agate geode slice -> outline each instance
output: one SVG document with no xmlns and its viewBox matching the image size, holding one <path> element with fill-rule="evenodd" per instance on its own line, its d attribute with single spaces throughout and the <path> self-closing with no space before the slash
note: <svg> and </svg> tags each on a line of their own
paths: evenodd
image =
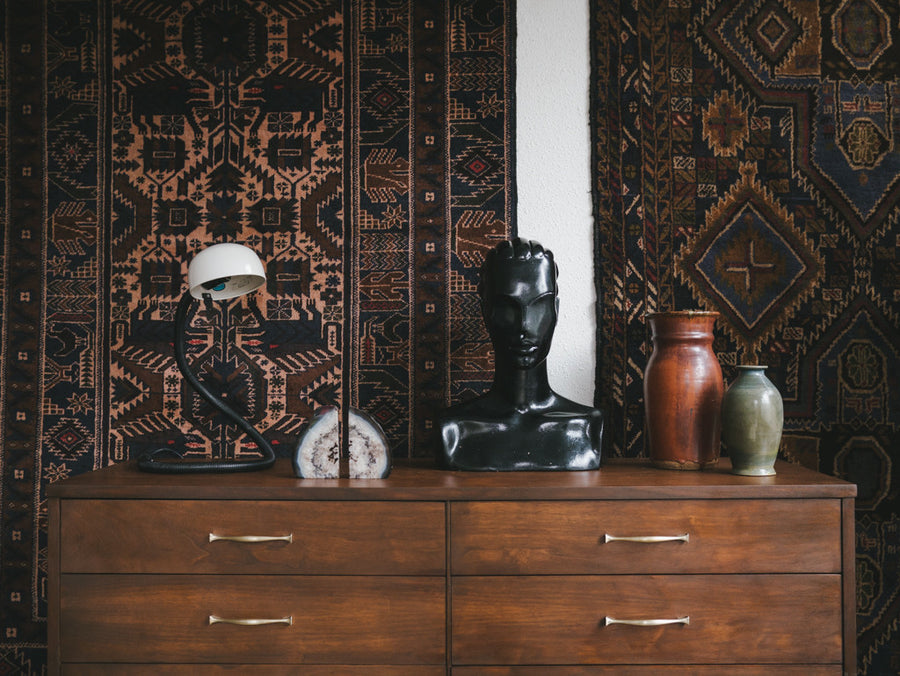
<svg viewBox="0 0 900 676">
<path fill-rule="evenodd" d="M 325 407 L 318 410 L 302 431 L 293 459 L 294 472 L 300 478 L 339 478 L 341 453 L 340 432 L 340 410 L 336 407 Z M 349 478 L 384 478 L 391 472 L 391 455 L 386 437 L 380 425 L 366 413 L 356 408 L 350 408 L 349 413 L 348 445 L 349 449 Z"/>
</svg>

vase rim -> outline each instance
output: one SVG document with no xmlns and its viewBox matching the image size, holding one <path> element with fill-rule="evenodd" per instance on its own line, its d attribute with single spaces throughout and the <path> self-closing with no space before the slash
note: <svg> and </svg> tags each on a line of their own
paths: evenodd
<svg viewBox="0 0 900 676">
<path fill-rule="evenodd" d="M 651 311 L 646 313 L 645 317 L 649 318 L 653 317 L 664 316 L 689 317 L 693 316 L 704 317 L 709 317 L 711 316 L 718 317 L 719 313 L 715 311 L 701 310 L 671 310 L 667 311 Z"/>
<path fill-rule="evenodd" d="M 739 364 L 735 366 L 737 369 L 746 370 L 765 370 L 769 367 L 767 365 L 759 364 Z"/>
</svg>

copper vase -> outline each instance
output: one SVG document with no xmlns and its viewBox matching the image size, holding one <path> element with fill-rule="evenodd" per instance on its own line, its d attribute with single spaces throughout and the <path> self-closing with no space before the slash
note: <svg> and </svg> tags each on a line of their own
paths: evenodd
<svg viewBox="0 0 900 676">
<path fill-rule="evenodd" d="M 649 457 L 654 466 L 670 469 L 696 470 L 712 467 L 717 463 L 720 452 L 721 428 L 721 408 L 724 390 L 724 381 L 720 365 L 712 348 L 714 323 L 719 313 L 707 311 L 670 311 L 647 314 L 653 349 L 644 373 L 645 426 Z"/>
</svg>

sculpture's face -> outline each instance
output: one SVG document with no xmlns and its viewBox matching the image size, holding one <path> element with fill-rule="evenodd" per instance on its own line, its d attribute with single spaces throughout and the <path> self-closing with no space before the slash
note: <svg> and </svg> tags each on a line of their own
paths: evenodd
<svg viewBox="0 0 900 676">
<path fill-rule="evenodd" d="M 487 287 L 483 289 L 483 310 L 485 322 L 493 343 L 498 363 L 507 363 L 518 369 L 529 369 L 543 362 L 548 356 L 557 318 L 558 301 L 555 291 L 555 270 L 551 261 L 544 258 L 526 260 L 502 259 L 495 261 Z"/>
</svg>

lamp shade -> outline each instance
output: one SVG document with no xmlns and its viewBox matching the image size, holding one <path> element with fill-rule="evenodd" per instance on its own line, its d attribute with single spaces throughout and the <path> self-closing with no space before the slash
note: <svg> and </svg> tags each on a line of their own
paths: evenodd
<svg viewBox="0 0 900 676">
<path fill-rule="evenodd" d="M 263 265 L 256 253 L 248 247 L 234 243 L 221 243 L 210 246 L 198 253 L 189 264 L 188 275 L 189 290 L 192 297 L 201 300 L 206 293 L 214 300 L 224 300 L 252 292 L 265 283 L 265 273 Z"/>
</svg>

